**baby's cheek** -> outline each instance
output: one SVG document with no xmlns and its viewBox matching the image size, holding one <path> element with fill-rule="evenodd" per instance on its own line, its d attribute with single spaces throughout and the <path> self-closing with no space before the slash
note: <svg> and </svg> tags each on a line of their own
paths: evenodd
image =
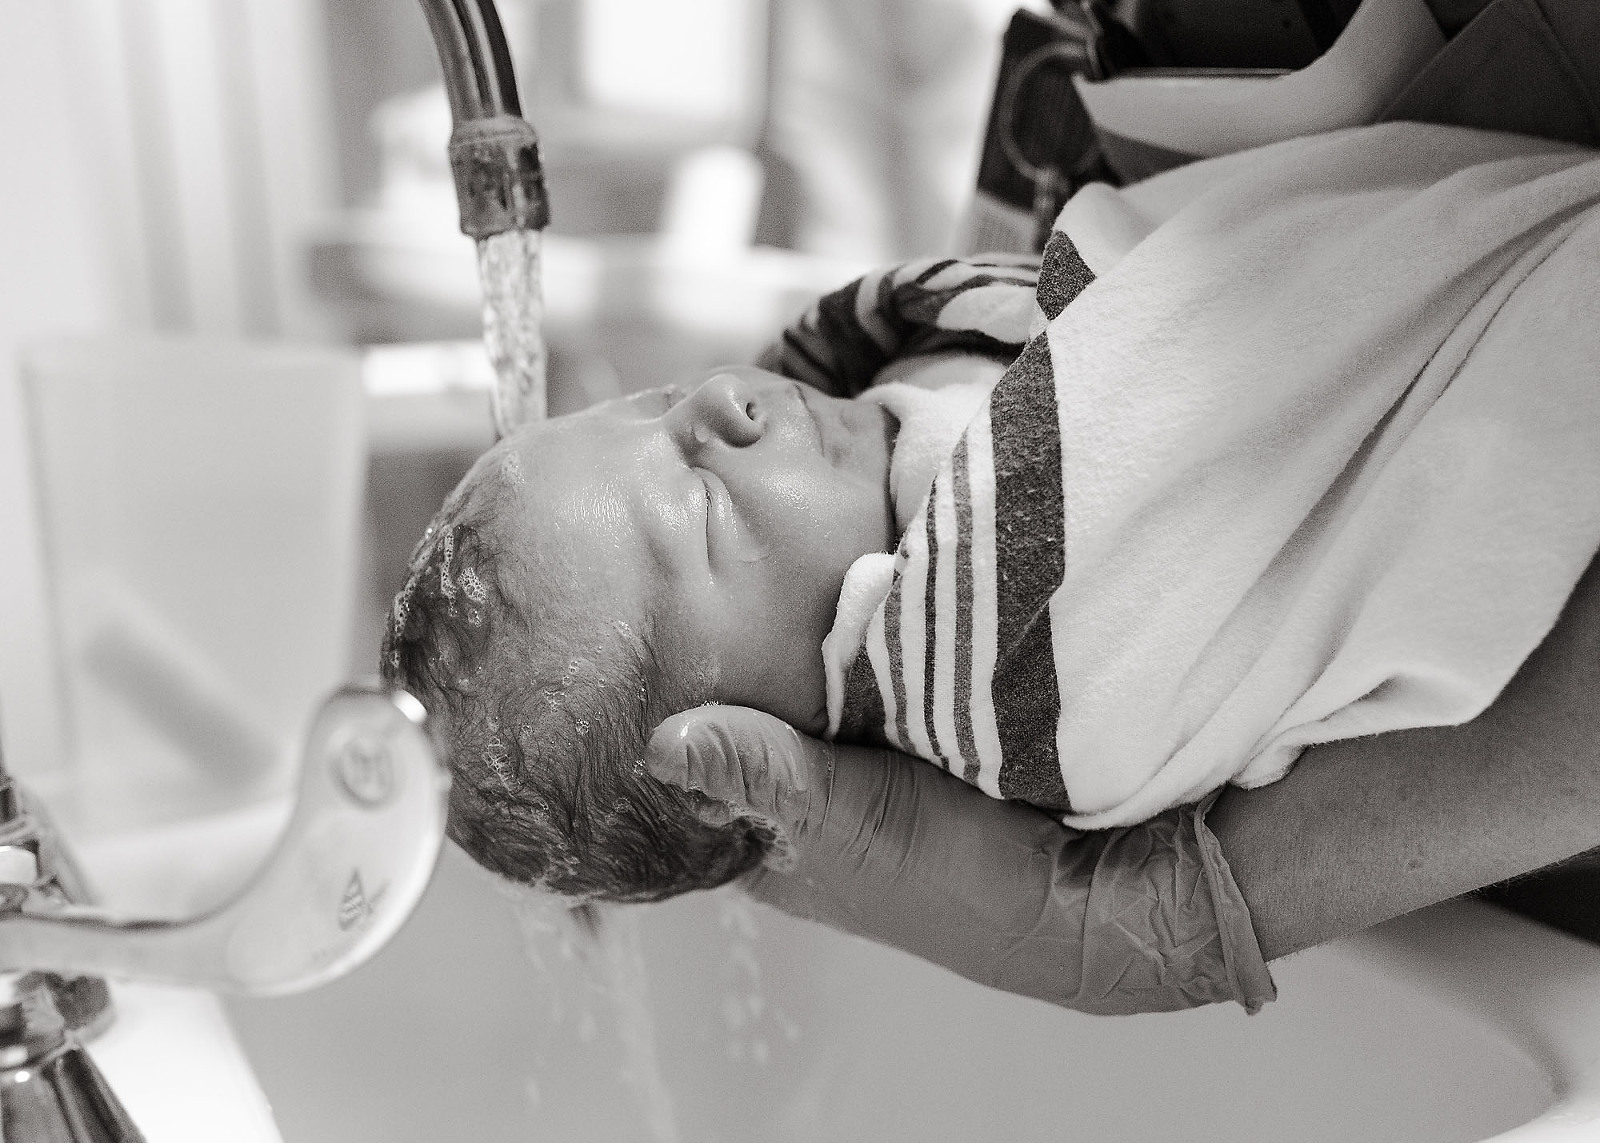
<svg viewBox="0 0 1600 1143">
<path fill-rule="evenodd" d="M 753 507 L 751 523 L 769 550 L 816 567 L 836 571 L 840 578 L 854 560 L 870 551 L 879 550 L 882 510 L 868 491 L 830 471 L 775 474 L 764 483 L 764 497 Z"/>
</svg>

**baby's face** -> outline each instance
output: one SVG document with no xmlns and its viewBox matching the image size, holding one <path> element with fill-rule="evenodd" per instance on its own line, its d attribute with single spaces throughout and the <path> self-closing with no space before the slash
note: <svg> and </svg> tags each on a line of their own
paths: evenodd
<svg viewBox="0 0 1600 1143">
<path fill-rule="evenodd" d="M 820 646 L 830 628 L 845 572 L 861 554 L 888 550 L 895 542 L 888 479 L 895 423 L 877 404 L 836 399 L 777 375 L 746 366 L 719 370 L 696 387 L 653 390 L 519 430 L 484 457 L 479 466 L 515 461 L 521 495 L 512 540 L 558 556 L 576 575 L 577 602 L 599 614 L 654 628 L 653 644 L 665 673 L 711 699 L 761 708 L 815 733 L 826 723 Z"/>
</svg>

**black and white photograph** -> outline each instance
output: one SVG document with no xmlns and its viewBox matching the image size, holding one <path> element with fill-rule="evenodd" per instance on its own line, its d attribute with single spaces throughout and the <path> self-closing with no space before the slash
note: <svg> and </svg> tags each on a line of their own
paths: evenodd
<svg viewBox="0 0 1600 1143">
<path fill-rule="evenodd" d="M 1600 0 L 0 0 L 0 1143 L 1600 1143 Z"/>
</svg>

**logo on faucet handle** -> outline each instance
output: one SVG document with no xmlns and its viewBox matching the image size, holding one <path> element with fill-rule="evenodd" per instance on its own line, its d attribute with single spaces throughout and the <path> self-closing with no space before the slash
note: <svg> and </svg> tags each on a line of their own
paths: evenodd
<svg viewBox="0 0 1600 1143">
<path fill-rule="evenodd" d="M 391 760 L 383 744 L 355 738 L 346 744 L 335 760 L 335 771 L 342 786 L 348 794 L 358 802 L 370 807 L 381 806 L 393 796 L 396 786 L 396 778 Z"/>
<path fill-rule="evenodd" d="M 388 886 L 381 887 L 369 897 L 365 890 L 358 870 L 353 870 L 340 901 L 337 920 L 339 929 L 344 932 L 363 923 L 373 915 Z"/>
</svg>

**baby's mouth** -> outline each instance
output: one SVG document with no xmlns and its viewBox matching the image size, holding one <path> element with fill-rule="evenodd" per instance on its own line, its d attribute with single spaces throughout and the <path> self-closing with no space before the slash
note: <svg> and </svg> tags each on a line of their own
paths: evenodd
<svg viewBox="0 0 1600 1143">
<path fill-rule="evenodd" d="M 815 436 L 818 453 L 833 463 L 834 458 L 827 446 L 827 441 L 820 420 L 807 395 L 807 387 L 795 381 L 793 388 L 795 394 L 809 419 Z"/>
<path fill-rule="evenodd" d="M 867 445 L 875 428 L 881 436 L 884 476 L 885 481 L 900 429 L 900 421 L 886 406 L 877 402 L 851 401 L 824 398 L 828 403 L 827 417 L 819 413 L 806 386 L 796 383 L 794 390 L 811 423 L 820 455 L 836 468 L 846 467 L 859 470 L 867 456 L 877 451 Z M 863 423 L 862 416 L 877 416 L 876 425 Z"/>
<path fill-rule="evenodd" d="M 892 484 L 893 458 L 901 426 L 900 420 L 886 406 L 874 403 L 881 412 L 885 460 L 883 467 L 883 490 L 886 518 L 890 523 L 890 531 L 885 550 L 892 550 L 898 541 L 897 530 L 894 525 L 896 515 Z"/>
<path fill-rule="evenodd" d="M 882 412 L 884 443 L 886 456 L 892 460 L 897 442 L 901 425 L 899 420 L 887 406 L 881 404 L 873 403 Z"/>
</svg>

